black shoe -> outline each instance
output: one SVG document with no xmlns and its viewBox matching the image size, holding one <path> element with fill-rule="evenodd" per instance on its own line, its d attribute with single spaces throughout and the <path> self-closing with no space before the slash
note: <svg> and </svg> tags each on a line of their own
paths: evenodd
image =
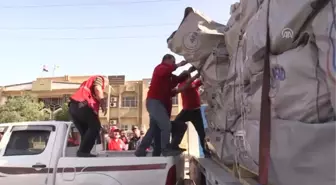
<svg viewBox="0 0 336 185">
<path fill-rule="evenodd" d="M 173 147 L 174 150 L 179 150 L 183 152 L 187 151 L 185 150 L 187 149 L 181 148 L 178 146 L 177 147 Z"/>
<path fill-rule="evenodd" d="M 204 158 L 211 158 L 211 153 L 206 150 L 203 151 L 204 155 Z"/>
<path fill-rule="evenodd" d="M 168 148 L 170 149 L 166 148 L 168 149 L 163 149 L 162 151 L 162 155 L 165 156 L 177 156 L 183 153 L 181 150 L 172 149 Z"/>
<path fill-rule="evenodd" d="M 143 149 L 138 148 L 135 152 L 134 151 L 135 156 L 140 157 L 146 157 L 147 153 L 147 151 Z"/>
<path fill-rule="evenodd" d="M 97 157 L 97 156 L 90 153 L 77 152 L 77 157 Z"/>
</svg>

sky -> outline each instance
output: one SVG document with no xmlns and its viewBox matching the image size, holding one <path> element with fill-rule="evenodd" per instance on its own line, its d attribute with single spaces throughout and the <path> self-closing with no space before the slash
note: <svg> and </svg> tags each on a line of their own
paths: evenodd
<svg viewBox="0 0 336 185">
<path fill-rule="evenodd" d="M 184 9 L 189 6 L 195 8 L 214 20 L 224 24 L 229 18 L 230 5 L 237 0 L 47 0 L 0 0 L 0 86 L 29 82 L 41 77 L 72 75 L 93 75 L 97 74 L 108 75 L 125 75 L 127 80 L 140 80 L 144 78 L 150 78 L 154 67 L 161 62 L 162 56 L 167 53 L 171 53 L 167 47 L 166 40 L 171 33 L 176 30 L 183 17 Z M 41 72 L 44 64 L 50 72 Z M 178 61 L 184 59 L 177 56 Z M 54 66 L 59 66 L 54 70 Z"/>
</svg>

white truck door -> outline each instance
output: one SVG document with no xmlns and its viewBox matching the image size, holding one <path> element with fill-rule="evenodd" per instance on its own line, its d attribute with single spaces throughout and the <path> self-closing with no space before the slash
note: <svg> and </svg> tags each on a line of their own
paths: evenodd
<svg viewBox="0 0 336 185">
<path fill-rule="evenodd" d="M 35 125 L 13 126 L 8 136 L 3 142 L 7 142 L 6 146 L 0 152 L 0 184 L 20 184 L 25 183 L 35 185 L 45 185 L 47 182 L 49 173 L 53 173 L 53 169 L 49 167 L 50 159 L 53 154 L 52 149 L 53 151 L 54 142 L 56 134 L 56 126 L 52 125 Z"/>
</svg>

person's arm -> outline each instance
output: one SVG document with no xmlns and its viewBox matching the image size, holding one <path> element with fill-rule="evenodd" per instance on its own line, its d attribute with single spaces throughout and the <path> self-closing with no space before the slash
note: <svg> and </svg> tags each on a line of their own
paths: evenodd
<svg viewBox="0 0 336 185">
<path fill-rule="evenodd" d="M 196 80 L 198 81 L 194 84 L 191 83 L 194 82 L 200 75 L 199 73 L 197 74 L 191 78 L 188 79 L 185 84 L 180 87 L 177 88 L 173 90 L 173 94 L 177 94 L 180 93 L 189 88 L 195 88 L 197 85 L 198 87 L 201 86 L 201 82 L 200 80 Z M 200 84 L 200 85 L 198 84 L 199 82 Z"/>
<path fill-rule="evenodd" d="M 154 72 L 157 76 L 164 76 L 171 75 L 173 71 L 174 72 L 178 67 L 184 66 L 187 62 L 185 61 L 183 61 L 177 64 L 168 64 L 164 66 L 156 68 Z"/>
<path fill-rule="evenodd" d="M 94 84 L 93 82 L 95 96 L 97 100 L 101 100 L 104 99 L 104 93 L 102 88 L 103 82 L 103 78 L 99 77 L 98 77 L 94 80 Z"/>
<path fill-rule="evenodd" d="M 203 85 L 202 81 L 200 79 L 196 79 L 191 85 L 192 88 L 198 88 Z"/>
<path fill-rule="evenodd" d="M 177 85 L 177 84 L 182 82 L 184 81 L 189 77 L 190 73 L 191 73 L 197 69 L 193 66 L 191 67 L 187 70 L 183 71 L 179 76 L 173 75 L 172 78 L 173 83 Z"/>
<path fill-rule="evenodd" d="M 104 114 L 106 115 L 107 111 L 106 104 L 106 102 L 104 98 L 104 92 L 102 87 L 104 83 L 104 79 L 101 77 L 97 77 L 94 81 L 93 85 L 94 87 L 94 91 L 95 97 L 99 102 L 101 107 Z"/>
</svg>

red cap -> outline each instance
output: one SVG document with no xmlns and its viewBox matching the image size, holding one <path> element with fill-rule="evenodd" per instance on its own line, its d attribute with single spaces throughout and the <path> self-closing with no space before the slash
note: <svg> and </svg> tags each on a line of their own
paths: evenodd
<svg viewBox="0 0 336 185">
<path fill-rule="evenodd" d="M 112 126 L 110 132 L 119 132 L 120 131 L 117 126 Z"/>
</svg>

